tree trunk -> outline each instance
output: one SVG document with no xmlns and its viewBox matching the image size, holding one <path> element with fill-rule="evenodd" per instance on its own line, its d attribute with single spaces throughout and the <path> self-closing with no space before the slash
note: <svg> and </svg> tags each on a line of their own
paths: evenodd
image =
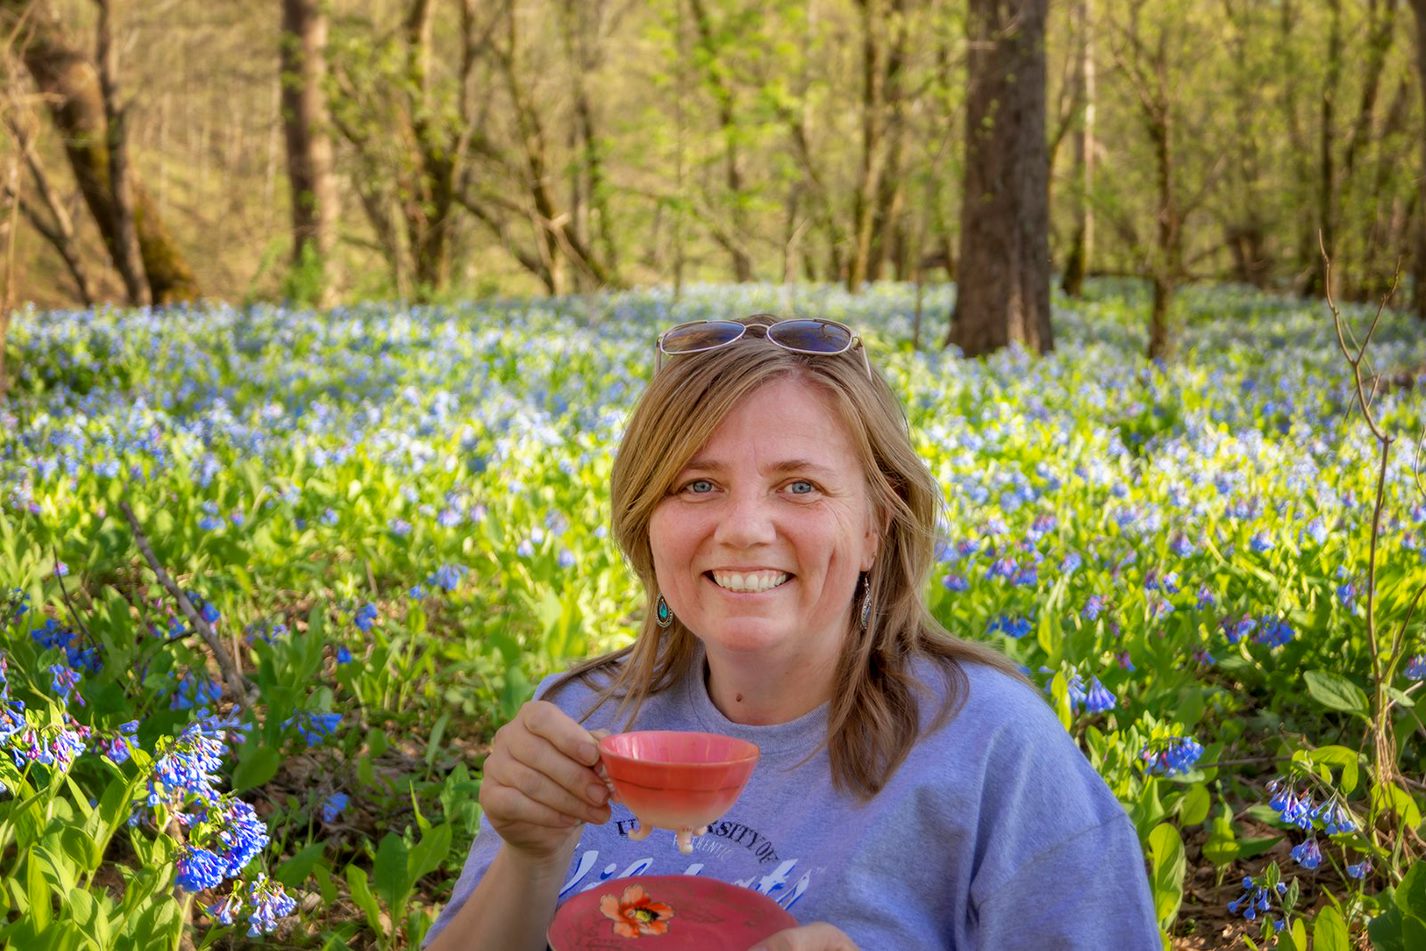
<svg viewBox="0 0 1426 951">
<path fill-rule="evenodd" d="M 138 308 L 150 304 L 150 294 L 143 268 L 135 225 L 126 131 L 127 108 L 119 103 L 117 51 L 114 44 L 111 1 L 95 0 L 99 10 L 97 32 L 96 57 L 107 132 L 106 141 L 109 153 L 115 257 L 114 261 L 124 283 L 129 304 Z"/>
<path fill-rule="evenodd" d="M 1067 295 L 1077 298 L 1083 295 L 1083 285 L 1093 250 L 1093 210 L 1091 202 L 1095 160 L 1095 69 L 1093 47 L 1092 0 L 1078 0 L 1075 11 L 1080 33 L 1080 43 L 1074 80 L 1079 104 L 1080 117 L 1072 135 L 1077 185 L 1072 189 L 1073 233 L 1062 279 L 1062 288 Z"/>
<path fill-rule="evenodd" d="M 1335 198 L 1336 178 L 1334 159 L 1335 137 L 1335 99 L 1340 83 L 1342 57 L 1341 0 L 1327 0 L 1330 11 L 1326 68 L 1321 95 L 1318 152 L 1319 164 L 1317 186 L 1317 226 L 1321 243 L 1327 250 L 1329 256 L 1335 257 Z M 1316 259 L 1308 292 L 1314 294 L 1326 294 L 1333 290 L 1326 286 L 1327 276 L 1325 260 L 1319 255 Z"/>
<path fill-rule="evenodd" d="M 1053 347 L 1049 300 L 1050 268 L 1048 241 L 1048 154 L 1045 133 L 1046 70 L 1044 40 L 1047 0 L 970 0 L 967 23 L 969 35 L 966 156 L 957 302 L 947 344 L 957 344 L 967 356 L 979 356 L 1017 341 L 1028 349 L 1044 353 Z"/>
<path fill-rule="evenodd" d="M 282 0 L 282 35 L 280 45 L 281 114 L 286 147 L 288 177 L 291 191 L 291 219 L 293 242 L 289 290 L 303 302 L 326 308 L 333 302 L 330 272 L 337 208 L 337 195 L 332 174 L 332 154 L 324 90 L 328 23 L 323 4 L 317 0 Z"/>
<path fill-rule="evenodd" d="M 1420 132 L 1421 162 L 1421 173 L 1418 177 L 1418 193 L 1416 219 L 1416 244 L 1412 267 L 1413 284 L 1412 307 L 1418 319 L 1426 320 L 1426 132 Z M 1411 0 L 1416 26 L 1416 61 L 1418 76 L 1422 89 L 1422 102 L 1426 105 L 1426 0 Z"/>
<path fill-rule="evenodd" d="M 67 156 L 86 203 L 117 266 L 121 256 L 120 237 L 115 230 L 114 192 L 111 183 L 111 160 L 104 104 L 94 63 L 70 42 L 56 13 L 45 0 L 0 0 L 0 30 L 12 35 L 17 32 L 24 63 L 49 105 L 52 118 L 64 139 Z M 131 176 L 134 226 L 152 301 L 159 304 L 196 299 L 200 292 L 190 266 L 164 226 L 150 196 L 136 176 Z"/>
<path fill-rule="evenodd" d="M 859 0 L 862 30 L 862 99 L 861 108 L 862 148 L 860 172 L 853 203 L 853 246 L 847 278 L 847 290 L 855 294 L 868 277 L 877 197 L 885 161 L 885 91 L 887 50 L 879 34 L 887 18 L 879 0 Z"/>
</svg>

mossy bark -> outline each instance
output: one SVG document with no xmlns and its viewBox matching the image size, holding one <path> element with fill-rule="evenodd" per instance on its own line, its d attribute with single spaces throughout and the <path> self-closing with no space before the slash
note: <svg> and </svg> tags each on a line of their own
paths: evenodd
<svg viewBox="0 0 1426 951">
<path fill-rule="evenodd" d="M 46 0 L 0 0 L 0 27 L 9 35 L 18 31 L 17 45 L 38 89 L 48 101 L 52 119 L 63 138 L 67 157 L 86 203 L 95 220 L 111 258 L 117 260 L 118 250 L 104 106 L 94 61 L 70 41 L 57 14 Z M 135 174 L 132 179 L 135 229 L 152 299 L 157 305 L 195 299 L 201 294 L 198 283 L 182 252 L 165 227 L 148 192 Z"/>
</svg>

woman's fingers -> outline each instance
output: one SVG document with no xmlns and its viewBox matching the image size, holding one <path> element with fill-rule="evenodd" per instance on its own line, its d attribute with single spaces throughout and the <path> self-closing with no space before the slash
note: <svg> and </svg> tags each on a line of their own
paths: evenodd
<svg viewBox="0 0 1426 951">
<path fill-rule="evenodd" d="M 586 822 L 602 823 L 609 819 L 608 794 L 602 778 L 592 768 L 599 760 L 593 736 L 552 704 L 534 701 L 523 706 L 515 718 L 498 731 L 485 766 L 480 803 L 498 830 L 509 839 L 519 837 L 518 824 L 523 823 L 547 829 L 564 829 Z"/>
</svg>

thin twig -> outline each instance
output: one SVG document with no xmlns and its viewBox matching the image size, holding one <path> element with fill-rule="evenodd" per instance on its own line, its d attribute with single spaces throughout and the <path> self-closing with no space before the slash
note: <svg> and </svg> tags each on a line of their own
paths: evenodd
<svg viewBox="0 0 1426 951">
<path fill-rule="evenodd" d="M 98 646 L 77 612 L 65 585 L 60 568 L 61 563 L 56 550 L 52 549 L 52 557 L 54 561 L 55 575 L 58 582 L 63 599 L 67 607 L 72 620 L 78 631 L 82 633 L 91 646 Z"/>
<path fill-rule="evenodd" d="M 162 586 L 177 602 L 184 615 L 203 638 L 212 652 L 225 680 L 240 706 L 248 708 L 247 686 L 218 635 L 193 606 L 189 599 L 164 568 L 156 556 L 136 516 L 127 501 L 119 501 L 119 507 L 130 527 L 137 546 Z"/>
</svg>

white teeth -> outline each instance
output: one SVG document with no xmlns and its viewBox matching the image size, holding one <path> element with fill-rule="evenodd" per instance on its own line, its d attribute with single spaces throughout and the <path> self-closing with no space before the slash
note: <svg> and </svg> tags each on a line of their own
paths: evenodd
<svg viewBox="0 0 1426 951">
<path fill-rule="evenodd" d="M 769 590 L 782 584 L 789 578 L 788 572 L 764 571 L 747 573 L 712 571 L 714 580 L 720 587 L 737 592 L 760 592 Z"/>
</svg>

